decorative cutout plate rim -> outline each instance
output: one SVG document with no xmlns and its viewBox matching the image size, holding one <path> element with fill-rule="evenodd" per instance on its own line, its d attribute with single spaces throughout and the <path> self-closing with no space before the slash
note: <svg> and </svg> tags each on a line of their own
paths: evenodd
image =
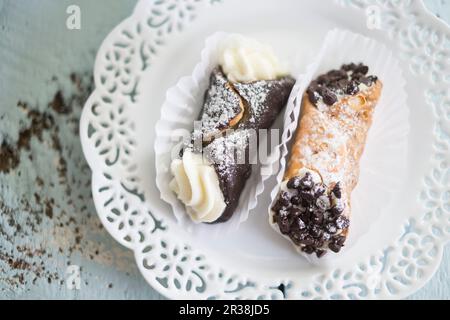
<svg viewBox="0 0 450 320">
<path fill-rule="evenodd" d="M 420 198 L 425 213 L 405 221 L 405 231 L 393 245 L 370 255 L 350 271 L 337 269 L 312 277 L 308 283 L 281 277 L 278 281 L 255 279 L 224 269 L 172 232 L 172 222 L 150 209 L 139 184 L 138 164 L 132 161 L 140 151 L 136 141 L 136 125 L 130 118 L 129 108 L 139 100 L 139 83 L 143 73 L 147 71 L 158 51 L 173 33 L 181 33 L 196 16 L 212 5 L 223 5 L 221 0 L 188 0 L 181 2 L 171 0 L 141 1 L 137 4 L 133 15 L 116 27 L 104 41 L 98 52 L 94 73 L 96 88 L 86 103 L 80 121 L 80 135 L 84 153 L 92 172 L 92 188 L 94 201 L 99 217 L 107 231 L 121 244 L 134 251 L 138 267 L 147 281 L 162 294 L 171 298 L 237 298 L 289 299 L 294 298 L 400 298 L 409 295 L 425 284 L 440 264 L 443 247 L 450 239 L 450 174 L 449 166 L 450 142 L 450 115 L 450 94 L 446 88 L 450 82 L 450 33 L 445 24 L 432 16 L 420 1 L 377 1 L 376 5 L 389 38 L 398 41 L 401 57 L 408 59 L 411 72 L 428 86 L 424 91 L 428 107 L 432 107 L 434 127 L 433 148 L 431 171 L 424 179 Z M 372 0 L 334 0 L 339 5 L 353 8 L 362 14 L 374 4 Z"/>
</svg>

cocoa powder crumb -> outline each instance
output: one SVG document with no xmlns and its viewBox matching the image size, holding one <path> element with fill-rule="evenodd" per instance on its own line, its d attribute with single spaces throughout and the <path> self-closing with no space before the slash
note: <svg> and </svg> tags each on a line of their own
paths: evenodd
<svg viewBox="0 0 450 320">
<path fill-rule="evenodd" d="M 66 104 L 65 100 L 61 91 L 57 91 L 53 99 L 49 104 L 50 107 L 56 112 L 60 114 L 67 114 L 71 112 L 71 108 L 70 106 Z"/>
<path fill-rule="evenodd" d="M 20 156 L 16 149 L 11 145 L 6 143 L 4 140 L 0 147 L 0 172 L 7 173 L 8 173 L 19 165 Z"/>
<path fill-rule="evenodd" d="M 53 209 L 51 203 L 47 201 L 46 203 L 45 212 L 46 216 L 51 219 L 53 218 Z"/>
<path fill-rule="evenodd" d="M 43 110 L 22 100 L 18 101 L 17 108 L 23 115 L 23 126 L 10 136 L 7 136 L 0 141 L 0 176 L 17 175 L 22 171 L 24 180 L 26 175 L 21 165 L 21 161 L 39 165 L 41 154 L 37 151 L 44 149 L 57 154 L 55 169 L 58 179 L 53 182 L 54 176 L 36 176 L 30 187 L 31 193 L 17 195 L 18 201 L 14 206 L 6 204 L 0 196 L 0 212 L 6 224 L 0 225 L 0 281 L 13 289 L 23 285 L 36 284 L 41 280 L 51 282 L 60 278 L 58 271 L 51 267 L 47 270 L 45 261 L 58 258 L 57 252 L 65 258 L 70 256 L 74 251 L 82 253 L 84 232 L 80 232 L 80 221 L 72 216 L 74 211 L 89 217 L 88 210 L 93 207 L 78 202 L 80 192 L 84 192 L 82 186 L 90 185 L 89 175 L 75 176 L 67 170 L 69 164 L 81 173 L 89 168 L 77 157 L 73 158 L 73 148 L 79 150 L 78 145 L 70 145 L 70 141 L 78 142 L 78 121 L 83 106 L 93 88 L 93 79 L 89 73 L 74 73 L 69 76 L 73 87 L 70 94 L 60 89 L 56 90 L 50 101 L 44 105 L 49 107 Z M 48 226 L 54 227 L 53 237 L 64 228 L 72 229 L 73 235 L 69 235 L 70 242 L 57 243 L 49 248 L 49 252 L 35 248 L 49 244 L 40 240 L 39 236 L 48 232 Z M 51 195 L 54 188 L 62 188 L 68 197 L 55 199 Z M 55 221 L 50 226 L 42 223 L 44 217 Z M 34 243 L 20 245 L 32 237 Z M 59 88 L 58 79 L 55 75 L 52 79 Z M 61 209 L 70 206 L 70 211 Z M 72 134 L 67 141 L 67 133 Z M 0 117 L 6 119 L 5 114 Z M 6 243 L 6 248 L 1 245 Z M 77 227 L 77 232 L 73 231 Z"/>
</svg>

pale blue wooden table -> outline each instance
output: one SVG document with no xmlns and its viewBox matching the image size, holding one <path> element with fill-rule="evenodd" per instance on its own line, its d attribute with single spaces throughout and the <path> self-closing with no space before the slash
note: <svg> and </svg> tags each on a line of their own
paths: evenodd
<svg viewBox="0 0 450 320">
<path fill-rule="evenodd" d="M 0 0 L 0 298 L 41 299 L 47 298 L 58 299 L 114 298 L 119 299 L 161 299 L 160 295 L 147 285 L 137 270 L 131 253 L 113 241 L 101 227 L 90 194 L 90 172 L 83 157 L 77 131 L 82 105 L 91 89 L 90 77 L 96 50 L 111 29 L 131 13 L 135 0 Z M 440 269 L 427 285 L 410 298 L 416 299 L 450 299 L 450 246 L 447 246 Z M 66 28 L 66 9 L 71 3 L 81 7 L 82 19 L 81 31 L 71 31 Z M 450 0 L 424 0 L 431 11 L 450 24 Z M 66 271 L 68 264 L 81 266 L 81 290 L 69 290 L 66 286 Z"/>
</svg>

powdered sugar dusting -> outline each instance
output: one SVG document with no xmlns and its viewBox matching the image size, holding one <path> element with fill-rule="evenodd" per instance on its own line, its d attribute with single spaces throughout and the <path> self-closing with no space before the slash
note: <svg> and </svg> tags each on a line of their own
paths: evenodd
<svg viewBox="0 0 450 320">
<path fill-rule="evenodd" d="M 293 79 L 289 77 L 285 77 L 277 80 L 265 80 L 248 83 L 235 83 L 233 84 L 240 95 L 246 100 L 248 104 L 250 109 L 248 123 L 252 124 L 256 124 L 261 115 L 266 113 L 271 106 L 268 102 L 271 92 L 276 92 L 280 89 L 286 86 L 286 83 L 293 82 Z"/>
<path fill-rule="evenodd" d="M 202 132 L 205 137 L 210 137 L 217 134 L 222 130 L 229 127 L 231 121 L 241 113 L 241 100 L 239 96 L 230 85 L 221 70 L 218 68 L 213 71 L 211 78 L 211 82 L 208 90 L 205 95 L 205 101 L 200 120 L 202 123 Z"/>
<path fill-rule="evenodd" d="M 216 165 L 217 173 L 222 177 L 228 177 L 232 175 L 235 166 L 238 165 L 248 164 L 248 157 L 247 152 L 250 139 L 250 134 L 248 130 L 236 130 L 225 136 L 216 139 L 204 149 L 205 154 L 209 161 L 210 161 Z"/>
<path fill-rule="evenodd" d="M 248 103 L 252 111 L 250 115 L 249 123 L 250 122 L 254 124 L 256 120 L 265 110 L 268 107 L 266 103 L 267 97 L 274 84 L 273 82 L 269 81 L 257 81 L 250 85 L 241 83 L 234 84 L 236 88 L 240 94 Z"/>
<path fill-rule="evenodd" d="M 338 102 L 331 106 L 321 108 L 319 103 L 317 107 L 318 112 L 311 112 L 301 125 L 306 126 L 298 140 L 294 148 L 299 148 L 300 152 L 296 153 L 292 161 L 295 162 L 301 162 L 303 166 L 316 169 L 321 175 L 325 184 L 329 185 L 341 181 L 344 185 L 344 189 L 353 189 L 359 176 L 358 163 L 365 141 L 366 134 L 371 122 L 371 115 L 375 106 L 376 101 L 367 101 L 364 110 L 353 109 L 349 102 L 349 95 L 343 95 Z M 366 97 L 373 95 L 376 86 L 366 87 L 361 88 L 361 94 Z"/>
</svg>

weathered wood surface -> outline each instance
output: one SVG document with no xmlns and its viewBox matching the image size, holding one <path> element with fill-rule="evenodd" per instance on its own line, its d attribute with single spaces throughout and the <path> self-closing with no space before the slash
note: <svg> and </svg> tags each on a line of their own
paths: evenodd
<svg viewBox="0 0 450 320">
<path fill-rule="evenodd" d="M 162 297 L 146 284 L 136 268 L 132 253 L 115 243 L 99 223 L 91 197 L 89 169 L 83 157 L 78 135 L 78 122 L 82 106 L 92 87 L 91 75 L 96 50 L 104 38 L 113 27 L 130 14 L 134 4 L 134 0 L 26 0 L 0 0 L 0 298 L 40 299 L 45 298 L 70 299 L 109 299 L 158 299 Z M 450 248 L 447 246 L 441 267 L 433 279 L 411 298 L 450 299 Z M 71 3 L 81 7 L 82 30 L 71 31 L 66 28 L 66 9 Z M 66 286 L 66 271 L 68 264 L 81 266 L 81 290 L 69 290 Z M 426 4 L 445 20 L 450 21 L 450 2 L 430 0 Z"/>
</svg>

